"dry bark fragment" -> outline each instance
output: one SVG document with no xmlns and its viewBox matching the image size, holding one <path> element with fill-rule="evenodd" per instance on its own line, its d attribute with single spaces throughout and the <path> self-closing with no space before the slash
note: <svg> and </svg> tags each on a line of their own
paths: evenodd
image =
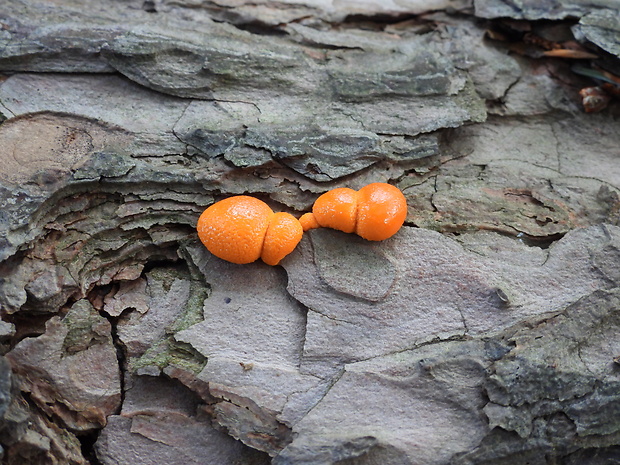
<svg viewBox="0 0 620 465">
<path fill-rule="evenodd" d="M 64 317 L 54 316 L 47 322 L 45 334 L 35 338 L 24 339 L 13 348 L 7 355 L 15 372 L 19 375 L 21 389 L 29 394 L 38 407 L 49 415 L 60 420 L 62 424 L 74 431 L 87 431 L 104 427 L 107 417 L 118 409 L 121 399 L 119 367 L 112 341 L 110 323 L 94 310 L 88 301 L 84 300 L 75 303 Z"/>
</svg>

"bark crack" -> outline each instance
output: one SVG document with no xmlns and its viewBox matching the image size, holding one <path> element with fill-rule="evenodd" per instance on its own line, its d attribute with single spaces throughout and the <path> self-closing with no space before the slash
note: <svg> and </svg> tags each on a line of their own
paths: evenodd
<svg viewBox="0 0 620 465">
<path fill-rule="evenodd" d="M 557 166 L 556 170 L 559 174 L 563 174 L 562 170 L 562 166 L 561 147 L 560 136 L 557 132 L 556 124 L 552 123 L 550 126 L 551 131 L 555 140 L 555 146 L 556 162 Z"/>
<path fill-rule="evenodd" d="M 472 336 L 468 336 L 465 332 L 461 334 L 457 333 L 447 337 L 442 337 L 438 336 L 430 340 L 419 343 L 412 346 L 397 350 L 388 352 L 357 360 L 353 363 L 363 362 L 391 356 L 417 350 L 423 347 L 448 342 L 461 342 L 470 340 Z"/>
<path fill-rule="evenodd" d="M 3 112 L 1 110 L 5 110 L 9 115 L 10 113 L 10 117 L 16 117 L 16 114 L 6 106 L 2 100 L 0 100 L 0 113 L 1 115 Z M 0 123 L 1 125 L 1 120 Z"/>
<path fill-rule="evenodd" d="M 354 323 L 347 320 L 341 319 L 331 316 L 328 315 L 317 310 L 307 307 L 309 312 L 310 311 L 311 311 L 324 317 L 332 321 L 334 321 L 349 324 L 354 325 Z"/>
</svg>

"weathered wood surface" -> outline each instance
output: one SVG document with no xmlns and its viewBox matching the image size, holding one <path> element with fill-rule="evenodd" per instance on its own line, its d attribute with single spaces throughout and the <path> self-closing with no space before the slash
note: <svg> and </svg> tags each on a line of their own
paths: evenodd
<svg viewBox="0 0 620 465">
<path fill-rule="evenodd" d="M 603 464 L 620 454 L 620 308 L 620 131 L 617 101 L 597 114 L 585 114 L 577 91 L 595 82 L 572 72 L 568 60 L 520 56 L 484 36 L 498 18 L 511 17 L 548 36 L 575 38 L 613 69 L 620 53 L 620 12 L 615 0 L 555 2 L 469 1 L 138 1 L 118 2 L 9 0 L 0 6 L 0 305 L 0 440 L 6 464 L 377 464 Z M 410 208 L 405 228 L 381 244 L 330 230 L 311 231 L 281 266 L 233 265 L 211 256 L 198 241 L 193 227 L 201 211 L 216 199 L 247 192 L 296 215 L 308 211 L 317 195 L 336 186 L 359 187 L 373 181 L 389 181 L 404 190 Z"/>
</svg>

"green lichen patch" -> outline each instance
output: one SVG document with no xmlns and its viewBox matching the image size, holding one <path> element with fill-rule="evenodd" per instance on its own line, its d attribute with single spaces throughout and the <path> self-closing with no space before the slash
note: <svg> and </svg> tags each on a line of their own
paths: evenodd
<svg viewBox="0 0 620 465">
<path fill-rule="evenodd" d="M 175 334 L 196 324 L 203 321 L 203 308 L 204 300 L 209 296 L 209 288 L 203 281 L 191 276 L 191 272 L 186 266 L 180 265 L 175 267 L 157 267 L 147 272 L 148 291 L 150 295 L 151 311 L 162 311 L 161 308 L 176 312 L 173 321 L 166 320 L 166 325 L 144 353 L 130 359 L 129 364 L 130 371 L 134 371 L 149 367 L 155 367 L 160 370 L 172 365 L 183 368 L 194 373 L 199 373 L 206 363 L 206 358 L 189 345 L 175 340 Z M 188 288 L 187 294 L 180 300 L 171 294 L 179 291 Z M 140 325 L 140 320 L 136 320 L 136 324 Z"/>
<path fill-rule="evenodd" d="M 93 345 L 98 344 L 103 344 L 111 342 L 111 324 L 97 312 L 87 300 L 80 300 L 74 304 L 63 320 L 63 324 L 67 327 L 68 331 L 63 341 L 62 347 L 64 352 L 68 354 L 73 354 L 87 349 Z"/>
<path fill-rule="evenodd" d="M 142 369 L 155 367 L 162 372 L 166 367 L 173 366 L 181 368 L 195 374 L 201 373 L 207 362 L 207 359 L 190 346 L 186 344 L 175 341 L 173 337 L 168 337 L 152 346 L 143 356 L 130 362 L 129 369 L 132 372 L 136 372 Z"/>
</svg>

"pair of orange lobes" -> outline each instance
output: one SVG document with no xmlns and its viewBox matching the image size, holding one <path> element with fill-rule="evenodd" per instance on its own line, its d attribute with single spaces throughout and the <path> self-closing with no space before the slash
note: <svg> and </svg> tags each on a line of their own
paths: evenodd
<svg viewBox="0 0 620 465">
<path fill-rule="evenodd" d="M 322 195 L 316 200 L 311 213 L 304 214 L 299 220 L 288 213 L 274 213 L 268 205 L 260 200 L 247 196 L 238 196 L 227 198 L 208 207 L 199 218 L 197 228 L 199 238 L 211 253 L 220 258 L 236 264 L 250 263 L 260 258 L 269 265 L 276 265 L 297 246 L 301 239 L 304 231 L 321 227 L 336 229 L 348 233 L 355 233 L 367 240 L 376 241 L 387 239 L 396 233 L 404 222 L 407 212 L 406 199 L 399 189 L 387 183 L 372 183 L 357 191 L 347 188 L 336 188 Z"/>
</svg>

